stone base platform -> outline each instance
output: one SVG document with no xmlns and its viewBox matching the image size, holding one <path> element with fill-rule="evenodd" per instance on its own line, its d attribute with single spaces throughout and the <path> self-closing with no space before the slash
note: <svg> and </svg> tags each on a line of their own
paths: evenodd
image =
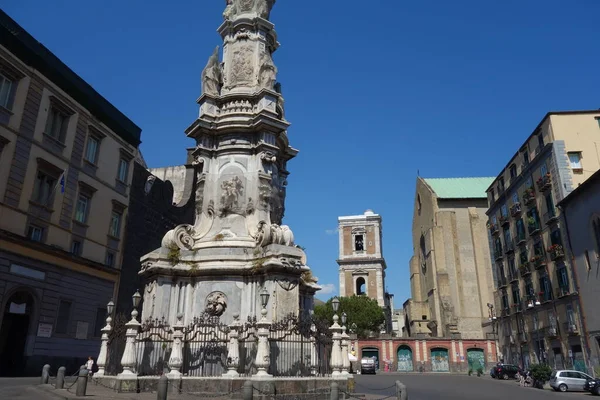
<svg viewBox="0 0 600 400">
<path fill-rule="evenodd" d="M 203 394 L 208 398 L 219 394 L 223 396 L 229 394 L 229 399 L 242 399 L 242 390 L 245 382 L 249 380 L 253 383 L 254 392 L 253 399 L 270 398 L 275 395 L 292 395 L 296 398 L 310 397 L 310 399 L 319 399 L 330 400 L 331 382 L 337 382 L 340 392 L 352 392 L 354 388 L 354 380 L 353 375 L 347 377 L 334 378 L 330 377 L 276 377 L 262 378 L 240 377 L 185 377 L 169 380 L 169 391 L 173 393 L 186 394 L 191 394 L 202 397 Z M 100 385 L 120 393 L 127 393 L 156 392 L 159 376 L 146 376 L 122 378 L 114 376 L 96 376 L 92 379 Z"/>
</svg>

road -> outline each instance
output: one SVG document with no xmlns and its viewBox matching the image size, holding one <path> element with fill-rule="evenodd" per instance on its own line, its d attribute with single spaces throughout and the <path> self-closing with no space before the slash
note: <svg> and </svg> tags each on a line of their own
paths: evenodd
<svg viewBox="0 0 600 400">
<path fill-rule="evenodd" d="M 584 393 L 558 393 L 551 390 L 544 390 L 520 387 L 514 380 L 507 381 L 495 380 L 488 376 L 477 377 L 464 375 L 418 374 L 380 374 L 376 375 L 355 375 L 356 388 L 354 392 L 375 395 L 379 398 L 395 394 L 395 388 L 388 388 L 394 385 L 396 380 L 399 380 L 407 386 L 408 398 L 412 400 L 430 400 L 434 399 L 455 400 L 479 400 L 483 398 L 487 400 L 544 400 L 595 399 L 591 395 Z"/>
<path fill-rule="evenodd" d="M 35 390 L 32 390 L 32 386 L 40 384 L 40 378 L 26 377 L 28 378 L 0 378 L 0 399 L 21 400 L 40 400 L 53 399 L 53 397 L 48 397 Z"/>
</svg>

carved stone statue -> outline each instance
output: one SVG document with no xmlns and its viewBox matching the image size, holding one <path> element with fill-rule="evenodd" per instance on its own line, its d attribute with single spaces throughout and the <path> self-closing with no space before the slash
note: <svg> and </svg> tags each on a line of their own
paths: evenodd
<svg viewBox="0 0 600 400">
<path fill-rule="evenodd" d="M 206 303 L 205 312 L 212 316 L 221 316 L 227 308 L 227 300 L 225 294 L 221 292 L 213 292 L 206 298 Z"/>
<path fill-rule="evenodd" d="M 236 210 L 239 206 L 239 201 L 240 197 L 243 193 L 243 181 L 238 177 L 236 176 L 232 178 L 221 183 L 221 190 L 222 190 L 220 199 L 221 203 L 220 211 L 222 216 Z"/>
<path fill-rule="evenodd" d="M 258 79 L 260 88 L 274 89 L 276 81 L 277 69 L 273 62 L 271 55 L 268 51 L 264 51 L 261 55 L 259 74 Z"/>
<path fill-rule="evenodd" d="M 232 20 L 241 14 L 250 13 L 254 12 L 260 17 L 268 20 L 273 6 L 276 0 L 226 0 L 226 7 L 223 16 L 225 20 Z"/>
<path fill-rule="evenodd" d="M 206 66 L 202 72 L 202 93 L 211 95 L 218 96 L 219 94 L 221 83 L 221 68 L 219 62 L 219 47 L 217 46 L 208 61 Z"/>
</svg>

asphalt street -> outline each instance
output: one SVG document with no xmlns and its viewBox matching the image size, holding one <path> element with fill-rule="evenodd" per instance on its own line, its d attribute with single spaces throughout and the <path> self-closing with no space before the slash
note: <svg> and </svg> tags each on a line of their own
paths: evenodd
<svg viewBox="0 0 600 400">
<path fill-rule="evenodd" d="M 28 378 L 0 378 L 0 399 L 5 400 L 38 400 L 55 399 L 52 397 L 46 396 L 38 391 L 32 390 L 32 386 L 40 384 L 40 378 L 26 377 Z"/>
<path fill-rule="evenodd" d="M 558 393 L 550 389 L 544 390 L 520 387 L 514 380 L 505 381 L 492 379 L 489 375 L 480 377 L 463 375 L 421 374 L 380 374 L 376 375 L 356 375 L 356 392 L 365 394 L 378 395 L 374 399 L 381 398 L 395 394 L 395 381 L 399 380 L 407 386 L 408 398 L 412 400 L 430 400 L 434 399 L 455 400 L 497 400 L 548 400 L 571 399 L 592 400 L 596 398 L 587 393 L 576 392 Z"/>
</svg>

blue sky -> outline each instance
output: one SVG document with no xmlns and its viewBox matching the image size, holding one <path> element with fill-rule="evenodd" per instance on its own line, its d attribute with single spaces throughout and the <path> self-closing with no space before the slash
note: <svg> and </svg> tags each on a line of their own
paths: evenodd
<svg viewBox="0 0 600 400">
<path fill-rule="evenodd" d="M 272 15 L 282 46 L 274 55 L 286 102 L 286 117 L 293 123 L 288 133 L 292 144 L 301 153 L 288 165 L 290 172 L 285 222 L 292 227 L 298 244 L 306 247 L 309 263 L 322 284 L 338 284 L 336 225 L 337 216 L 359 214 L 370 208 L 383 216 L 388 291 L 394 293 L 396 308 L 410 295 L 408 262 L 412 253 L 411 226 L 416 174 L 426 177 L 495 176 L 547 111 L 600 108 L 599 0 L 507 0 L 500 2 L 469 0 L 372 1 L 278 0 Z M 185 148 L 193 145 L 182 132 L 198 116 L 195 101 L 200 93 L 200 73 L 219 38 L 216 32 L 225 2 L 221 0 L 155 1 L 2 0 L 5 11 L 142 128 L 142 151 L 151 168 L 184 163 Z"/>
</svg>

